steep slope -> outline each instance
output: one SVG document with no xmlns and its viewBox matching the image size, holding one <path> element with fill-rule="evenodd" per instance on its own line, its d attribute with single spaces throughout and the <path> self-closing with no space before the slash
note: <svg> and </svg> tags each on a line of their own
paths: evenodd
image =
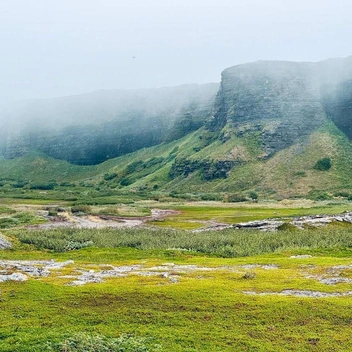
<svg viewBox="0 0 352 352">
<path fill-rule="evenodd" d="M 308 135 L 319 127 L 329 118 L 345 133 L 350 136 L 352 121 L 352 57 L 342 60 L 338 59 L 325 61 L 317 63 L 306 63 L 263 61 L 232 67 L 223 71 L 222 76 L 221 86 L 216 100 L 214 114 L 208 123 L 208 128 L 213 131 L 220 131 L 226 124 L 230 124 L 238 135 L 248 132 L 259 132 L 262 146 L 264 153 L 263 157 L 269 157 L 276 152 L 289 146 Z"/>
<path fill-rule="evenodd" d="M 232 67 L 223 71 L 221 84 L 216 97 L 212 95 L 212 107 L 198 96 L 198 104 L 185 103 L 187 110 L 175 108 L 181 105 L 168 103 L 169 112 L 165 110 L 165 120 L 171 122 L 168 128 L 158 130 L 162 125 L 156 116 L 139 114 L 137 119 L 120 120 L 122 131 L 128 131 L 130 124 L 140 127 L 134 135 L 137 142 L 126 132 L 125 139 L 116 139 L 125 147 L 131 142 L 137 150 L 83 170 L 70 164 L 61 164 L 64 172 L 51 178 L 62 180 L 83 180 L 85 184 L 105 191 L 123 189 L 133 191 L 188 193 L 205 193 L 238 194 L 240 198 L 254 192 L 263 197 L 274 197 L 279 198 L 309 196 L 313 198 L 328 197 L 341 192 L 351 194 L 352 156 L 352 58 L 329 60 L 317 63 L 303 63 L 263 61 Z M 145 131 L 150 137 L 154 128 L 159 139 L 153 143 L 158 145 L 148 148 L 142 148 L 138 141 L 143 140 L 138 133 L 144 129 L 143 121 L 156 123 L 145 125 Z M 16 177 L 15 159 L 0 162 L 0 177 Z M 83 144 L 83 150 L 90 151 L 85 141 L 92 142 L 81 131 L 75 142 Z M 29 167 L 21 169 L 21 173 L 36 179 L 33 164 L 25 163 Z M 87 133 L 93 138 L 99 136 L 99 127 L 91 125 L 93 133 Z M 317 165 L 323 160 L 328 160 L 329 167 L 321 170 Z M 58 170 L 56 160 L 48 159 L 48 164 L 53 163 L 53 170 Z M 75 150 L 75 146 L 65 142 L 68 149 Z M 79 169 L 83 171 L 78 178 L 74 176 Z M 191 125 L 196 119 L 200 124 Z M 75 126 L 69 126 L 69 130 L 75 130 Z M 94 145 L 88 145 L 93 148 L 90 153 L 94 153 Z M 53 141 L 52 136 L 48 136 L 48 141 Z M 193 105 L 195 114 L 190 113 Z M 99 137 L 105 144 L 106 139 Z"/>
<path fill-rule="evenodd" d="M 332 195 L 340 191 L 352 192 L 352 166 L 350 162 L 352 155 L 352 147 L 347 137 L 330 121 L 323 125 L 308 137 L 276 153 L 270 158 L 263 160 L 257 158 L 261 150 L 247 140 L 236 137 L 223 143 L 216 140 L 202 150 L 195 153 L 194 149 L 204 131 L 200 130 L 174 143 L 131 154 L 126 165 L 116 158 L 115 165 L 108 171 L 117 175 L 115 179 L 104 182 L 118 186 L 121 180 L 128 180 L 128 189 L 147 189 L 151 191 L 156 188 L 164 191 L 181 193 L 226 193 L 231 194 L 236 193 L 242 196 L 248 196 L 252 191 L 265 198 L 283 198 L 309 196 L 313 198 L 321 196 L 325 192 Z M 203 166 L 190 172 L 176 176 L 172 175 L 173 166 L 179 158 L 193 161 Z M 322 171 L 315 168 L 317 161 L 323 158 L 331 159 L 332 167 L 328 170 Z M 243 161 L 228 170 L 218 160 L 225 160 L 229 161 L 234 159 Z M 217 166 L 227 175 L 216 174 Z M 213 169 L 204 166 L 208 161 Z M 105 177 L 99 176 L 95 180 L 101 180 Z M 213 177 L 209 179 L 209 173 L 213 173 Z"/>
<path fill-rule="evenodd" d="M 289 147 L 278 152 L 273 156 L 265 160 L 257 158 L 261 151 L 259 146 L 245 138 L 232 137 L 224 143 L 217 139 L 197 152 L 200 139 L 206 132 L 204 128 L 190 134 L 176 141 L 140 150 L 105 162 L 94 166 L 78 166 L 36 154 L 30 154 L 23 157 L 0 162 L 0 179 L 8 179 L 30 181 L 24 183 L 23 191 L 30 188 L 32 183 L 54 180 L 59 184 L 67 182 L 85 185 L 88 189 L 97 190 L 105 194 L 112 194 L 117 190 L 128 190 L 134 193 L 140 191 L 182 194 L 188 193 L 199 194 L 237 194 L 242 197 L 254 192 L 263 198 L 283 198 L 308 196 L 314 198 L 327 194 L 331 196 L 342 191 L 352 194 L 352 165 L 350 161 L 352 157 L 352 147 L 347 137 L 330 121 L 314 132 L 307 138 Z M 173 166 L 179 159 L 192 161 L 201 164 L 212 163 L 213 170 L 202 167 L 193 170 L 187 174 L 172 175 Z M 227 159 L 239 158 L 243 161 L 227 171 L 224 177 L 203 178 L 211 172 L 216 173 L 216 161 Z M 318 160 L 329 157 L 333 166 L 327 171 L 316 170 L 314 166 Z"/>
<path fill-rule="evenodd" d="M 65 160 L 75 164 L 87 165 L 99 163 L 117 156 L 126 154 L 142 148 L 177 139 L 197 129 L 204 124 L 211 111 L 219 84 L 208 84 L 206 85 L 189 85 L 158 89 L 125 91 L 121 90 L 111 91 L 102 91 L 70 97 L 23 102 L 9 108 L 0 114 L 0 152 L 6 159 L 21 156 L 33 150 L 45 153 L 52 157 Z"/>
</svg>

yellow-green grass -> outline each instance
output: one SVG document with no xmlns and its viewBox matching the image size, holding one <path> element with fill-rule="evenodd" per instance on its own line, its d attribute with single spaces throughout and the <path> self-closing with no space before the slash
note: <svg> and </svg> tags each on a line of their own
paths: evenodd
<svg viewBox="0 0 352 352">
<path fill-rule="evenodd" d="M 350 283 L 341 283 L 329 286 L 318 281 L 318 276 L 325 275 L 332 266 L 352 264 L 352 232 L 350 227 L 333 224 L 321 229 L 298 231 L 281 231 L 274 233 L 262 233 L 254 231 L 231 231 L 194 233 L 164 229 L 102 230 L 81 230 L 67 229 L 47 231 L 31 231 L 12 229 L 1 231 L 14 242 L 14 249 L 0 251 L 0 260 L 75 260 L 71 264 L 46 278 L 33 277 L 26 282 L 0 282 L 0 351 L 46 351 L 46 341 L 58 342 L 79 332 L 116 337 L 124 333 L 151 338 L 162 345 L 162 351 L 178 352 L 277 351 L 352 351 L 351 333 L 352 296 L 324 298 L 292 297 L 275 294 L 287 289 L 339 293 L 352 291 Z M 179 210 L 181 214 L 160 222 L 174 227 L 203 224 L 191 220 L 207 221 L 213 219 L 226 222 L 239 218 L 247 220 L 270 217 L 343 212 L 350 209 L 349 203 L 334 204 L 301 202 L 238 204 L 213 203 L 197 204 L 167 204 L 163 207 Z M 102 270 L 101 264 L 118 266 L 138 264 L 148 268 L 166 263 L 204 266 L 215 270 L 178 273 L 176 284 L 161 275 L 143 277 L 134 275 L 106 280 L 102 283 L 90 284 L 80 287 L 67 286 L 69 279 L 58 278 L 59 275 L 74 274 L 75 270 Z M 53 243 L 59 251 L 72 241 L 92 241 L 93 247 L 62 252 L 48 250 Z M 240 267 L 247 264 L 276 265 L 274 269 L 259 267 Z M 157 203 L 142 202 L 131 207 L 154 207 Z M 341 270 L 341 277 L 351 278 L 352 272 L 349 268 Z M 271 295 L 246 295 L 246 290 L 258 293 L 275 293 Z M 299 254 L 311 254 L 310 258 L 289 258 Z"/>
<path fill-rule="evenodd" d="M 325 292 L 346 292 L 351 288 L 346 284 L 331 286 L 324 285 L 313 279 L 305 278 L 303 273 L 311 264 L 323 271 L 333 265 L 349 265 L 352 261 L 349 256 L 321 255 L 314 258 L 300 259 L 289 258 L 294 252 L 288 252 L 234 259 L 218 258 L 181 252 L 172 258 L 165 251 L 156 251 L 154 259 L 151 252 L 132 249 L 97 249 L 93 248 L 64 253 L 5 251 L 3 257 L 15 259 L 25 258 L 38 259 L 75 260 L 68 270 L 90 264 L 91 268 L 102 263 L 118 265 L 139 264 L 148 267 L 172 261 L 179 264 L 192 264 L 211 267 L 223 267 L 219 270 L 179 275 L 179 282 L 171 283 L 161 276 L 151 277 L 133 276 L 108 280 L 104 283 L 88 284 L 82 287 L 65 286 L 63 280 L 55 277 L 46 279 L 32 278 L 23 283 L 7 282 L 1 284 L 0 351 L 45 351 L 45 341 L 61 341 L 66 337 L 82 331 L 115 337 L 123 333 L 132 333 L 138 336 L 150 336 L 163 346 L 163 351 L 327 351 L 347 351 L 352 349 L 350 337 L 352 305 L 352 298 L 301 298 L 272 295 L 266 296 L 246 296 L 242 291 L 269 292 L 280 292 L 285 289 L 315 290 Z M 246 264 L 275 264 L 279 269 L 250 268 L 257 275 L 252 279 L 243 279 L 244 274 L 250 269 L 240 268 Z"/>
<path fill-rule="evenodd" d="M 201 204 L 197 203 L 185 205 L 172 205 L 170 208 L 180 211 L 180 214 L 169 216 L 165 222 L 154 222 L 153 225 L 165 227 L 166 226 L 187 229 L 187 221 L 206 221 L 213 220 L 220 222 L 231 224 L 271 218 L 292 217 L 308 215 L 329 214 L 339 214 L 348 211 L 352 211 L 352 204 L 348 202 L 332 204 L 324 203 L 308 203 L 301 207 L 295 207 L 295 203 L 286 205 L 279 203 L 275 204 L 271 203 L 267 204 L 263 203 L 247 203 L 242 205 L 238 204 L 229 205 L 228 203 L 221 204 L 217 203 L 211 204 Z M 196 228 L 196 223 L 191 222 L 188 229 Z"/>
<path fill-rule="evenodd" d="M 119 216 L 124 217 L 142 217 L 151 215 L 151 210 L 147 207 L 145 207 L 141 205 L 128 205 L 118 204 L 120 205 L 100 206 L 96 206 L 92 207 L 91 212 L 92 214 L 103 215 Z"/>
</svg>

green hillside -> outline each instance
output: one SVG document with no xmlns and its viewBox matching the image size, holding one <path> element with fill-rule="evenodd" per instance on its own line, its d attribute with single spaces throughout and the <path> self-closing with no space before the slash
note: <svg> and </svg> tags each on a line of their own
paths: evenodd
<svg viewBox="0 0 352 352">
<path fill-rule="evenodd" d="M 320 200 L 335 197 L 352 198 L 351 166 L 352 148 L 350 141 L 352 114 L 351 103 L 352 57 L 313 63 L 302 63 L 275 61 L 261 61 L 232 67 L 223 71 L 221 85 L 185 86 L 146 91 L 122 92 L 110 91 L 46 101 L 33 102 L 26 111 L 23 106 L 14 111 L 19 126 L 12 126 L 15 132 L 7 131 L 1 140 L 0 165 L 1 192 L 6 196 L 32 197 L 37 192 L 62 199 L 92 200 L 101 197 L 112 197 L 123 194 L 133 197 L 155 198 L 176 197 L 191 199 L 237 201 L 252 199 L 307 197 Z M 20 123 L 28 113 L 40 128 Z M 58 134 L 56 125 L 63 127 Z"/>
<path fill-rule="evenodd" d="M 234 194 L 243 198 L 255 193 L 264 198 L 284 198 L 297 197 L 328 198 L 335 195 L 348 196 L 352 191 L 352 166 L 350 162 L 352 155 L 352 147 L 347 137 L 337 129 L 330 121 L 306 138 L 266 159 L 255 134 L 249 134 L 238 138 L 229 125 L 223 128 L 220 133 L 211 133 L 203 128 L 176 141 L 141 150 L 121 157 L 116 158 L 95 166 L 78 166 L 40 154 L 33 153 L 22 157 L 9 160 L 0 160 L 0 176 L 4 188 L 12 188 L 23 191 L 31 189 L 35 184 L 40 185 L 55 182 L 54 190 L 70 186 L 94 188 L 99 193 L 114 195 L 119 192 L 142 192 L 178 195 L 189 193 L 197 195 L 218 194 L 218 199 Z M 332 166 L 327 170 L 319 170 L 316 166 L 317 162 L 325 158 L 330 160 Z"/>
</svg>

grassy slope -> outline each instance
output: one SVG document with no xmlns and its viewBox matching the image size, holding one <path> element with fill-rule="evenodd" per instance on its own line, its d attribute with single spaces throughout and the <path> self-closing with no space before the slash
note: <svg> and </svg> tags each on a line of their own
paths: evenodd
<svg viewBox="0 0 352 352">
<path fill-rule="evenodd" d="M 38 182 L 48 182 L 48 180 L 65 181 L 77 181 L 92 175 L 97 174 L 96 168 L 92 166 L 82 166 L 74 165 L 62 160 L 53 159 L 47 155 L 33 152 L 22 157 L 8 160 L 0 160 L 0 178 L 8 178 L 16 180 L 30 180 Z"/>
<path fill-rule="evenodd" d="M 131 184 L 125 189 L 145 188 L 151 190 L 157 184 L 160 190 L 169 191 L 173 190 L 183 193 L 192 192 L 196 193 L 225 192 L 248 194 L 249 190 L 255 191 L 263 197 L 273 197 L 285 198 L 295 196 L 304 196 L 311 192 L 344 190 L 352 191 L 352 165 L 350 161 L 352 157 L 352 146 L 346 137 L 331 123 L 327 123 L 324 127 L 312 134 L 308 139 L 279 152 L 269 159 L 265 161 L 258 159 L 262 153 L 257 144 L 255 135 L 240 139 L 233 135 L 224 143 L 216 139 L 208 145 L 204 145 L 204 139 L 207 133 L 202 129 L 188 135 L 180 140 L 150 148 L 143 149 L 131 154 L 116 158 L 96 166 L 78 166 L 37 154 L 33 154 L 17 159 L 0 161 L 1 178 L 25 179 L 35 181 L 47 181 L 53 179 L 59 181 L 85 181 L 89 185 L 100 185 L 112 187 L 120 187 L 119 182 L 124 175 Z M 228 178 L 209 181 L 203 181 L 198 170 L 187 177 L 181 177 L 171 180 L 168 174 L 175 157 L 180 158 L 185 157 L 192 160 L 242 160 L 244 164 L 234 167 L 230 173 Z M 313 168 L 317 160 L 328 156 L 332 161 L 332 168 L 328 171 L 318 171 Z M 126 167 L 133 162 L 145 162 L 149 164 L 126 175 Z M 104 181 L 103 175 L 107 173 L 117 173 L 119 178 L 109 181 Z M 154 163 L 148 163 L 154 158 L 160 158 Z"/>
<path fill-rule="evenodd" d="M 260 186 L 269 189 L 273 190 L 284 197 L 295 195 L 303 195 L 313 191 L 326 190 L 324 191 L 344 190 L 342 189 L 351 190 L 352 186 L 351 180 L 352 168 L 350 161 L 352 157 L 352 148 L 350 143 L 347 138 L 336 130 L 333 125 L 328 125 L 322 129 L 311 135 L 306 145 L 296 145 L 279 153 L 262 165 L 262 170 L 263 178 Z M 318 171 L 313 168 L 317 160 L 328 156 L 332 161 L 332 168 L 328 171 Z"/>
</svg>

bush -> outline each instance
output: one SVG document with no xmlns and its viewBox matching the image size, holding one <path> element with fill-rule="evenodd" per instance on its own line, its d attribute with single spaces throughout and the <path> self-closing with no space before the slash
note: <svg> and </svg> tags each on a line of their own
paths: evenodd
<svg viewBox="0 0 352 352">
<path fill-rule="evenodd" d="M 315 196 L 314 200 L 318 200 L 316 201 L 323 200 L 330 200 L 332 198 L 328 193 L 324 192 L 322 193 L 321 193 Z"/>
<path fill-rule="evenodd" d="M 52 182 L 50 183 L 35 183 L 30 185 L 30 189 L 43 190 L 53 190 L 57 184 L 55 183 L 57 182 Z"/>
<path fill-rule="evenodd" d="M 220 194 L 214 193 L 205 193 L 207 194 L 202 194 L 200 198 L 202 199 L 200 200 L 207 201 L 220 201 L 222 200 L 222 196 Z"/>
<path fill-rule="evenodd" d="M 251 279 L 257 278 L 256 277 L 256 273 L 252 272 L 246 272 L 242 277 L 244 279 L 248 279 L 246 280 Z"/>
<path fill-rule="evenodd" d="M 317 161 L 313 168 L 320 171 L 326 171 L 330 169 L 332 165 L 331 160 L 330 158 L 322 158 Z"/>
<path fill-rule="evenodd" d="M 71 207 L 71 212 L 74 213 L 83 213 L 87 214 L 91 212 L 91 207 L 87 205 L 76 205 Z"/>
<path fill-rule="evenodd" d="M 108 181 L 113 179 L 119 176 L 118 175 L 117 173 L 107 173 L 105 174 L 104 175 L 104 180 Z"/>
<path fill-rule="evenodd" d="M 257 200 L 258 198 L 258 194 L 255 192 L 253 191 L 249 193 L 249 197 L 253 200 Z"/>
<path fill-rule="evenodd" d="M 99 210 L 98 214 L 104 215 L 119 216 L 121 215 L 119 210 L 118 208 L 108 207 L 109 208 L 104 208 L 100 210 Z"/>
<path fill-rule="evenodd" d="M 142 170 L 145 166 L 143 162 L 144 161 L 138 160 L 140 161 L 131 162 L 133 163 L 128 164 L 125 170 L 125 174 L 129 175 L 137 171 L 137 172 Z"/>
<path fill-rule="evenodd" d="M 65 182 L 61 182 L 60 185 L 60 186 L 65 187 L 75 187 L 76 185 L 75 183 L 71 182 L 63 181 Z"/>
<path fill-rule="evenodd" d="M 350 227 L 342 228 L 325 227 L 323 232 L 320 228 L 303 230 L 291 229 L 287 225 L 285 230 L 270 232 L 263 232 L 256 230 L 237 230 L 229 229 L 221 231 L 206 231 L 190 235 L 189 231 L 174 230 L 162 228 L 153 230 L 140 228 L 122 229 L 78 229 L 62 228 L 49 230 L 45 229 L 30 230 L 20 229 L 11 231 L 11 236 L 15 236 L 20 242 L 34 246 L 39 249 L 45 249 L 57 252 L 62 252 L 76 248 L 87 246 L 92 243 L 92 246 L 102 248 L 137 248 L 141 250 L 161 250 L 174 251 L 183 250 L 202 253 L 212 256 L 232 258 L 257 255 L 261 254 L 296 250 L 301 249 L 306 250 L 336 248 L 352 248 L 352 231 Z M 177 256 L 180 254 L 171 254 Z"/>
<path fill-rule="evenodd" d="M 178 192 L 175 190 L 174 190 L 170 192 L 169 195 L 170 197 L 174 198 L 178 198 Z"/>
<path fill-rule="evenodd" d="M 21 223 L 20 222 L 18 219 L 5 217 L 6 218 L 0 218 L 0 227 L 1 229 L 13 227 Z"/>
<path fill-rule="evenodd" d="M 121 178 L 120 185 L 123 186 L 128 186 L 133 183 L 129 180 L 130 179 L 124 178 L 122 180 Z"/>
<path fill-rule="evenodd" d="M 232 195 L 228 195 L 227 201 L 230 202 L 242 202 L 246 201 L 246 198 L 241 195 L 237 194 L 230 194 Z"/>
<path fill-rule="evenodd" d="M 20 181 L 15 182 L 17 183 L 12 184 L 12 187 L 15 188 L 21 188 L 27 185 L 29 183 L 26 181 L 18 180 Z"/>
<path fill-rule="evenodd" d="M 307 175 L 305 171 L 297 171 L 292 175 L 299 177 L 306 177 Z"/>
<path fill-rule="evenodd" d="M 334 197 L 340 197 L 349 198 L 350 196 L 351 195 L 347 192 L 345 191 L 338 191 L 340 192 L 335 192 L 334 195 Z"/>
<path fill-rule="evenodd" d="M 58 214 L 57 208 L 49 208 L 48 211 L 48 216 L 57 216 Z"/>
</svg>

